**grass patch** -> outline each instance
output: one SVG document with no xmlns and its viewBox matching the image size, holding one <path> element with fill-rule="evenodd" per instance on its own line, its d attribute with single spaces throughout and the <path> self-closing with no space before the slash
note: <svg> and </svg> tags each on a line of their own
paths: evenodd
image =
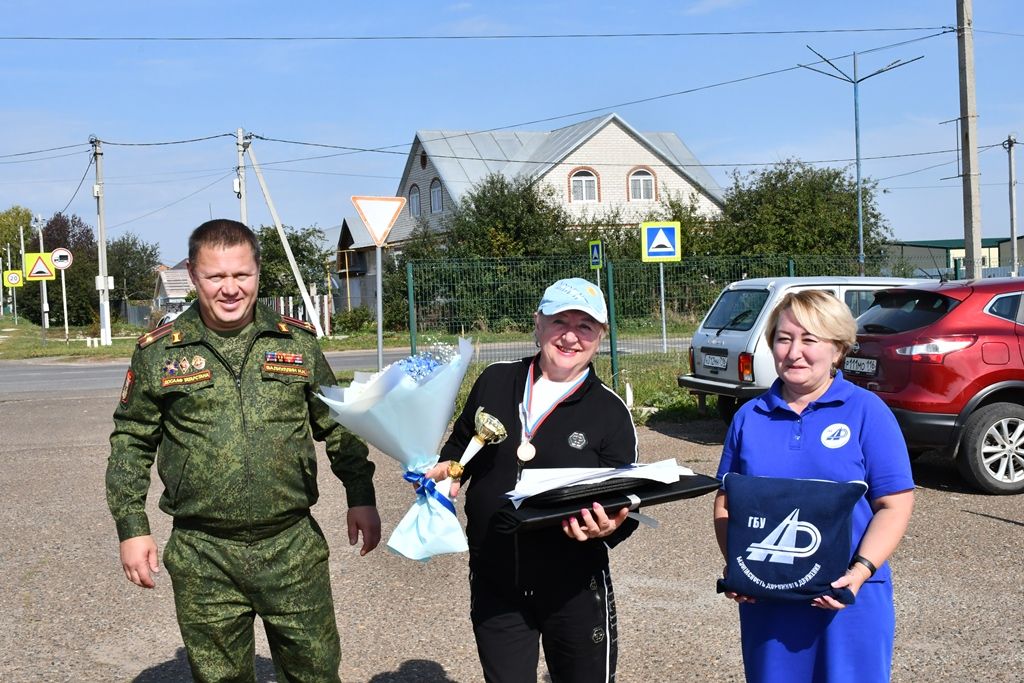
<svg viewBox="0 0 1024 683">
<path fill-rule="evenodd" d="M 69 342 L 65 343 L 63 326 L 50 328 L 46 331 L 45 340 L 41 327 L 20 317 L 16 326 L 12 317 L 6 316 L 0 321 L 0 359 L 7 360 L 46 357 L 81 357 L 102 360 L 130 357 L 135 347 L 137 338 L 146 331 L 134 326 L 114 325 L 112 331 L 112 345 L 105 347 L 88 347 L 85 340 L 87 336 L 98 337 L 98 331 L 94 328 L 69 328 Z"/>
</svg>

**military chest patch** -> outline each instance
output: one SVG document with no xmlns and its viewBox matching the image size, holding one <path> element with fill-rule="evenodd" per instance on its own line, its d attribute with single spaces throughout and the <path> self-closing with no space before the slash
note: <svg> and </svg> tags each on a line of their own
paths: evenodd
<svg viewBox="0 0 1024 683">
<path fill-rule="evenodd" d="M 580 432 L 573 432 L 568 438 L 568 443 L 573 449 L 582 450 L 587 444 L 587 439 L 584 433 Z"/>
<path fill-rule="evenodd" d="M 188 374 L 177 374 L 161 378 L 161 386 L 165 388 L 172 386 L 190 385 L 208 381 L 212 379 L 212 373 L 209 369 Z"/>
<path fill-rule="evenodd" d="M 262 366 L 263 371 L 267 373 L 308 378 L 310 373 L 308 368 L 293 365 L 269 362 L 265 362 Z"/>
<path fill-rule="evenodd" d="M 274 351 L 269 351 L 265 353 L 265 361 L 272 363 L 280 363 L 298 365 L 303 365 L 303 358 L 302 354 L 280 352 Z"/>
<path fill-rule="evenodd" d="M 122 405 L 127 405 L 133 388 L 135 383 L 135 374 L 130 368 L 126 373 L 126 375 L 121 392 L 120 401 Z"/>
<path fill-rule="evenodd" d="M 191 360 L 191 367 L 197 371 L 200 371 L 204 369 L 206 364 L 206 361 L 204 357 L 200 355 L 194 355 Z"/>
</svg>

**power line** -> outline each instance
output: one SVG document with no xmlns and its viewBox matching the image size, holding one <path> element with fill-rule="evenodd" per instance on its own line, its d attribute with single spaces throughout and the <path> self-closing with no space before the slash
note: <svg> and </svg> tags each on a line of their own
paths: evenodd
<svg viewBox="0 0 1024 683">
<path fill-rule="evenodd" d="M 31 159 L 22 159 L 6 161 L 0 161 L 0 165 L 8 165 L 29 163 L 68 157 L 82 154 L 84 150 L 79 150 L 79 151 L 63 154 L 44 157 L 40 157 Z"/>
<path fill-rule="evenodd" d="M 89 157 L 89 161 L 75 191 L 65 206 L 59 213 L 64 214 L 77 195 L 94 161 L 94 155 L 90 154 Z"/>
<path fill-rule="evenodd" d="M 67 145 L 38 150 L 0 155 L 0 159 L 10 158 L 22 156 L 26 156 L 74 148 L 79 147 L 87 147 L 88 143 L 76 143 L 78 144 Z"/>
<path fill-rule="evenodd" d="M 114 142 L 97 138 L 101 142 L 106 145 L 115 146 L 162 146 L 186 144 L 210 140 L 222 137 L 235 137 L 235 133 L 223 133 L 202 137 L 183 140 L 156 142 L 135 143 L 129 142 Z"/>
<path fill-rule="evenodd" d="M 209 184 L 201 188 L 163 206 L 136 217 L 107 227 L 111 229 L 123 226 L 142 219 L 162 211 L 206 190 L 215 185 L 222 180 L 234 176 L 235 172 L 233 169 L 231 171 L 221 176 Z"/>
<path fill-rule="evenodd" d="M 435 34 L 413 35 L 327 36 L 47 36 L 0 36 L 0 41 L 39 42 L 398 42 L 421 41 L 472 41 L 639 38 L 761 36 L 824 34 L 933 31 L 946 29 L 956 30 L 949 26 L 923 26 L 919 27 L 889 27 L 728 31 L 657 32 L 536 34 L 446 35 Z"/>
</svg>

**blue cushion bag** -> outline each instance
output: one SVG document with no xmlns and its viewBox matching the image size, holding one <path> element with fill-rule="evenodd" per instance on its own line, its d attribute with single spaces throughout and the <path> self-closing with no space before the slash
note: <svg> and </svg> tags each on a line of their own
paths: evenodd
<svg viewBox="0 0 1024 683">
<path fill-rule="evenodd" d="M 718 592 L 728 591 L 762 600 L 789 602 L 808 602 L 816 597 L 828 595 L 845 604 L 853 604 L 856 596 L 847 588 L 834 589 L 830 584 L 845 573 L 851 559 L 852 512 L 855 504 L 867 492 L 867 484 L 861 481 L 841 482 L 822 480 L 764 477 L 727 473 L 722 482 L 728 501 L 727 552 L 726 576 L 718 581 Z"/>
</svg>

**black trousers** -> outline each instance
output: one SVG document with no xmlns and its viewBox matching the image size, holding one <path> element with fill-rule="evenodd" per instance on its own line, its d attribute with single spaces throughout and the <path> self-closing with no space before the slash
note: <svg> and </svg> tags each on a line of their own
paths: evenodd
<svg viewBox="0 0 1024 683">
<path fill-rule="evenodd" d="M 543 645 L 546 663 L 553 683 L 614 683 L 617 658 L 617 620 L 611 580 L 607 569 L 577 583 L 525 592 L 497 586 L 480 576 L 471 575 L 471 615 L 479 656 L 487 683 L 534 683 L 537 679 L 539 643 Z"/>
</svg>

